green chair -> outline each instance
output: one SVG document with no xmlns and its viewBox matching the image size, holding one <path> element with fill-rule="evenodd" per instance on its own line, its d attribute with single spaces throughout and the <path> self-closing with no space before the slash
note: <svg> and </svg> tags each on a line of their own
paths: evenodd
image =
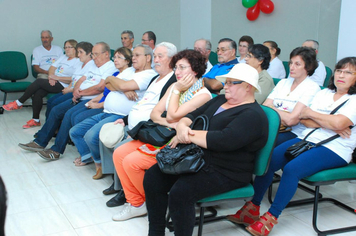
<svg viewBox="0 0 356 236">
<path fill-rule="evenodd" d="M 200 214 L 198 234 L 200 236 L 202 235 L 203 226 L 204 222 L 210 222 L 219 220 L 227 218 L 224 216 L 216 217 L 217 213 L 213 208 L 213 215 L 206 217 L 204 215 L 205 208 L 210 208 L 226 201 L 236 200 L 240 199 L 249 200 L 254 196 L 254 190 L 252 184 L 248 184 L 247 186 L 224 193 L 202 199 L 196 204 L 200 209 Z M 265 174 L 268 168 L 271 156 L 274 148 L 280 125 L 280 118 L 277 112 L 270 108 L 265 106 L 261 106 L 265 113 L 268 119 L 269 129 L 268 140 L 266 144 L 262 149 L 258 151 L 256 158 L 255 164 L 254 175 L 261 176 Z"/>
<path fill-rule="evenodd" d="M 26 59 L 25 55 L 21 52 L 13 51 L 5 51 L 0 53 L 0 79 L 9 81 L 11 82 L 6 82 L 0 83 L 0 91 L 4 92 L 3 104 L 6 104 L 7 93 L 24 92 L 27 88 L 32 82 L 18 82 L 18 80 L 26 79 L 28 76 L 28 68 Z M 0 114 L 3 114 L 4 110 L 1 106 L 0 110 Z"/>
<path fill-rule="evenodd" d="M 289 74 L 289 61 L 282 61 L 284 67 L 286 72 L 286 78 L 288 78 Z"/>
<path fill-rule="evenodd" d="M 273 78 L 274 85 L 277 85 L 278 83 L 281 79 L 277 78 Z"/>
<path fill-rule="evenodd" d="M 111 49 L 110 50 L 111 56 L 110 58 L 113 62 L 114 60 L 113 59 L 115 50 Z"/>
<path fill-rule="evenodd" d="M 355 215 L 356 211 L 355 209 L 333 198 L 325 198 L 320 192 L 320 187 L 326 185 L 331 185 L 336 183 L 342 181 L 356 180 L 356 163 L 351 163 L 344 167 L 337 168 L 325 170 L 319 172 L 315 174 L 305 178 L 300 181 L 304 184 L 315 187 L 315 190 L 311 189 L 304 185 L 299 184 L 298 187 L 301 189 L 314 195 L 312 198 L 308 198 L 304 199 L 291 201 L 287 206 L 288 207 L 301 206 L 299 205 L 309 204 L 313 203 L 313 209 L 312 224 L 315 231 L 318 235 L 325 235 L 336 234 L 353 231 L 356 231 L 356 226 L 345 227 L 321 231 L 317 225 L 318 210 L 319 202 L 329 201 L 338 206 L 351 213 Z M 272 186 L 271 184 L 268 194 L 270 203 L 272 201 Z"/>
<path fill-rule="evenodd" d="M 218 60 L 217 53 L 212 51 L 211 52 L 209 56 L 209 60 L 212 65 L 213 66 L 217 64 L 218 64 Z"/>
<path fill-rule="evenodd" d="M 326 73 L 326 77 L 324 81 L 323 87 L 327 87 L 329 83 L 330 79 L 332 75 L 332 71 L 331 68 L 330 68 L 326 66 L 325 65 Z"/>
</svg>

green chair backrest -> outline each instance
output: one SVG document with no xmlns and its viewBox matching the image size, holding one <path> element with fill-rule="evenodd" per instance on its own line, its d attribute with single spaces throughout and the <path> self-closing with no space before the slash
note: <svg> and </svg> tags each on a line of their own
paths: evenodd
<svg viewBox="0 0 356 236">
<path fill-rule="evenodd" d="M 210 62 L 213 66 L 217 64 L 218 64 L 218 60 L 217 53 L 212 51 L 211 52 L 209 56 L 209 60 Z"/>
<path fill-rule="evenodd" d="M 273 78 L 274 85 L 277 85 L 278 83 L 281 79 L 277 78 Z"/>
<path fill-rule="evenodd" d="M 272 154 L 274 148 L 280 125 L 280 118 L 278 113 L 274 110 L 273 109 L 266 106 L 261 105 L 262 108 L 266 114 L 268 121 L 269 130 L 268 134 L 268 138 L 267 142 L 263 148 L 258 151 L 257 156 L 255 162 L 255 167 L 254 174 L 258 176 L 261 176 L 265 174 L 269 166 L 270 158 Z"/>
<path fill-rule="evenodd" d="M 288 78 L 289 74 L 289 61 L 284 61 L 282 62 L 286 72 L 286 78 Z"/>
<path fill-rule="evenodd" d="M 330 79 L 332 75 L 332 71 L 331 68 L 330 68 L 326 66 L 325 65 L 326 73 L 326 77 L 324 81 L 323 87 L 327 87 L 329 83 Z"/>
<path fill-rule="evenodd" d="M 111 49 L 110 48 L 111 54 L 110 60 L 111 58 L 112 62 L 114 60 L 112 59 L 114 56 L 114 54 L 115 50 Z"/>
<path fill-rule="evenodd" d="M 19 80 L 27 78 L 28 74 L 28 68 L 25 55 L 21 52 L 15 51 L 2 51 L 4 52 L 0 52 L 0 78 L 4 80 L 10 80 L 12 81 Z"/>
</svg>

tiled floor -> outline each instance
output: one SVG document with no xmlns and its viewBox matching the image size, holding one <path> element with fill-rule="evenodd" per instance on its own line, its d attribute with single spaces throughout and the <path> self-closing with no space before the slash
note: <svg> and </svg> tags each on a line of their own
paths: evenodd
<svg viewBox="0 0 356 236">
<path fill-rule="evenodd" d="M 53 162 L 47 162 L 40 158 L 37 154 L 20 149 L 16 144 L 29 142 L 38 128 L 23 130 L 22 125 L 31 118 L 31 108 L 27 107 L 19 111 L 7 112 L 0 116 L 0 173 L 4 180 L 8 191 L 8 210 L 6 222 L 6 236 L 38 236 L 42 235 L 61 236 L 107 236 L 111 235 L 130 236 L 147 235 L 148 226 L 147 217 L 136 218 L 125 222 L 112 222 L 111 217 L 119 208 L 107 208 L 105 202 L 112 197 L 102 195 L 102 190 L 109 186 L 112 181 L 110 176 L 100 180 L 95 180 L 91 178 L 95 171 L 94 165 L 75 167 L 72 162 L 78 155 L 75 147 L 69 146 L 60 160 Z M 270 236 L 284 236 L 317 235 L 311 225 L 312 205 L 286 209 L 280 218 L 279 223 L 272 232 Z M 320 229 L 325 229 L 335 226 L 348 226 L 356 223 L 356 215 L 342 211 L 328 203 L 322 203 L 319 218 Z M 356 185 L 345 182 L 322 188 L 322 192 L 328 196 L 332 196 L 350 203 L 356 209 Z M 204 228 L 204 235 L 210 236 L 221 235 L 230 236 L 249 235 L 245 230 L 227 221 L 222 221 L 214 223 L 206 224 Z M 244 202 L 232 202 L 218 207 L 219 213 L 224 214 L 234 213 Z M 262 212 L 266 211 L 269 205 L 266 198 L 262 205 Z M 302 191 L 298 191 L 295 198 L 299 198 L 308 195 Z M 356 231 L 339 235 L 356 235 Z M 167 231 L 167 235 L 174 235 Z M 196 236 L 197 228 L 194 233 Z"/>
</svg>

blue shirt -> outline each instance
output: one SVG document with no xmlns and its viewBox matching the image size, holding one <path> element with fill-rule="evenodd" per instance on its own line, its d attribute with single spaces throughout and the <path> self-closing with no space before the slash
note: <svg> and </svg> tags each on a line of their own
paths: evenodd
<svg viewBox="0 0 356 236">
<path fill-rule="evenodd" d="M 99 103 L 104 102 L 107 96 L 111 91 L 106 87 L 105 87 L 103 92 L 103 96 L 99 102 Z M 118 71 L 114 73 L 113 76 L 117 76 L 120 72 Z"/>
<path fill-rule="evenodd" d="M 228 62 L 227 63 L 219 64 L 214 65 L 212 69 L 207 73 L 204 76 L 203 74 L 203 78 L 215 79 L 216 76 L 223 75 L 227 74 L 232 68 L 235 65 L 239 63 L 236 57 L 235 59 Z"/>
</svg>

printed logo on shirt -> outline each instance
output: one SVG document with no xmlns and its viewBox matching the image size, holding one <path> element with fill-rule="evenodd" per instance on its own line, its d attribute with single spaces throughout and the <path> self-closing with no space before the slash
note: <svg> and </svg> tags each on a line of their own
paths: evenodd
<svg viewBox="0 0 356 236">
<path fill-rule="evenodd" d="M 63 73 L 64 68 L 61 66 L 59 67 L 58 67 L 56 71 L 58 72 L 56 73 Z"/>
<path fill-rule="evenodd" d="M 53 64 L 55 62 L 55 58 L 48 58 L 46 61 L 47 64 Z"/>
</svg>

